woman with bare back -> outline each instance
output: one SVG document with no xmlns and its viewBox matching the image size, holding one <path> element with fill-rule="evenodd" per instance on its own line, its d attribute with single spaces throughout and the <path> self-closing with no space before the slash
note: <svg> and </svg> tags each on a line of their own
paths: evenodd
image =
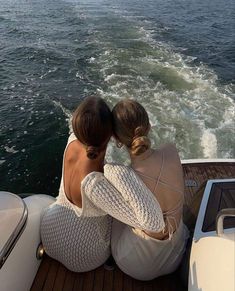
<svg viewBox="0 0 235 291">
<path fill-rule="evenodd" d="M 113 131 L 118 144 L 126 147 L 131 159 L 131 167 L 144 183 L 156 198 L 161 208 L 164 217 L 165 227 L 160 231 L 148 231 L 145 229 L 134 229 L 115 220 L 112 230 L 112 254 L 118 266 L 126 273 L 135 278 L 142 280 L 149 280 L 174 271 L 180 264 L 185 248 L 186 243 L 188 236 L 188 232 L 182 221 L 184 194 L 184 184 L 182 167 L 176 147 L 172 144 L 168 144 L 156 149 L 151 148 L 151 144 L 148 135 L 151 128 L 146 110 L 137 102 L 133 100 L 124 100 L 117 103 L 112 111 L 113 117 Z M 117 189 L 117 184 L 126 182 L 120 180 L 118 172 L 114 172 L 112 179 L 113 184 Z"/>
</svg>

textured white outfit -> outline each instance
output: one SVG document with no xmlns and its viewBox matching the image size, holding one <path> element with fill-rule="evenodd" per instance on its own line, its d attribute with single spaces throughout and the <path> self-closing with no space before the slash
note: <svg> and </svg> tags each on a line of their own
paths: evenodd
<svg viewBox="0 0 235 291">
<path fill-rule="evenodd" d="M 117 189 L 99 172 L 92 172 L 85 177 L 81 184 L 82 208 L 78 207 L 69 201 L 64 191 L 63 172 L 61 182 L 60 190 L 56 202 L 49 207 L 42 218 L 41 227 L 41 235 L 43 244 L 48 255 L 54 258 L 64 264 L 69 269 L 76 272 L 88 271 L 95 268 L 104 263 L 110 254 L 111 222 L 111 218 L 107 213 L 121 221 L 134 227 L 141 229 L 147 229 L 151 231 L 159 231 L 163 229 L 165 225 L 160 207 L 156 199 L 132 170 L 129 177 L 126 177 L 126 186 Z M 67 146 L 77 138 L 72 134 L 69 139 Z M 126 174 L 126 168 L 123 166 L 121 174 Z M 145 190 L 141 190 L 143 186 Z"/>
<path fill-rule="evenodd" d="M 134 278 L 141 280 L 150 280 L 162 275 L 170 273 L 176 270 L 182 260 L 188 236 L 188 230 L 181 221 L 179 226 L 174 233 L 170 233 L 170 237 L 165 240 L 158 240 L 147 235 L 140 229 L 135 229 L 118 221 L 114 221 L 112 227 L 112 233 L 111 246 L 112 254 L 117 264 L 122 271 Z M 121 170 L 119 165 L 106 165 L 104 171 L 105 177 L 123 194 L 123 187 L 125 187 L 128 168 L 126 166 L 126 175 L 119 175 Z M 145 191 L 146 185 L 138 189 L 139 193 Z M 133 170 L 129 168 L 130 175 L 133 176 Z"/>
<path fill-rule="evenodd" d="M 139 280 L 151 280 L 160 276 L 171 273 L 177 269 L 182 259 L 185 250 L 185 246 L 188 235 L 187 230 L 182 222 L 180 224 L 178 228 L 172 236 L 171 239 L 161 240 L 156 239 L 149 236 L 139 229 L 134 229 L 118 221 L 114 221 L 112 227 L 112 233 L 111 246 L 112 254 L 117 264 L 122 271 L 130 276 Z"/>
<path fill-rule="evenodd" d="M 112 218 L 101 210 L 94 206 L 86 197 L 83 186 L 89 184 L 95 173 L 86 176 L 82 183 L 81 191 L 82 195 L 82 208 L 78 207 L 69 201 L 66 196 L 64 191 L 63 170 L 59 194 L 55 203 L 48 208 L 43 217 L 41 223 L 41 232 L 42 242 L 48 255 L 64 264 L 69 269 L 76 272 L 82 272 L 91 270 L 103 264 L 110 255 L 110 239 Z M 73 134 L 69 137 L 67 146 L 77 138 Z"/>
</svg>

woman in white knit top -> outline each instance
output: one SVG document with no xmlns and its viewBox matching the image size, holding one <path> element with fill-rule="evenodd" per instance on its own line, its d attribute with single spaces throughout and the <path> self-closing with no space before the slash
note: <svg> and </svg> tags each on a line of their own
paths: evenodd
<svg viewBox="0 0 235 291">
<path fill-rule="evenodd" d="M 45 250 L 49 255 L 62 263 L 69 269 L 76 272 L 89 271 L 103 264 L 110 255 L 111 223 L 111 218 L 108 214 L 133 227 L 150 231 L 161 231 L 164 227 L 163 215 L 156 199 L 134 172 L 130 172 L 125 166 L 118 168 L 119 177 L 124 178 L 126 182 L 124 187 L 115 187 L 103 174 L 103 166 L 106 147 L 112 132 L 111 112 L 106 104 L 100 97 L 88 97 L 75 111 L 72 122 L 74 134 L 70 135 L 64 154 L 61 184 L 59 194 L 55 202 L 46 210 L 41 223 L 41 236 Z M 113 174 L 113 167 L 109 166 L 106 171 L 107 176 L 112 180 Z"/>
</svg>

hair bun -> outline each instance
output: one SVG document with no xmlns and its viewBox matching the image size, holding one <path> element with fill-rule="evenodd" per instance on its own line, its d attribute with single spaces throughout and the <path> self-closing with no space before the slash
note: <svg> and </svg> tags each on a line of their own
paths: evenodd
<svg viewBox="0 0 235 291">
<path fill-rule="evenodd" d="M 139 155 L 143 153 L 150 148 L 151 144 L 150 139 L 146 136 L 138 136 L 140 137 L 135 137 L 131 145 L 131 154 L 134 155 Z"/>
<path fill-rule="evenodd" d="M 86 150 L 87 154 L 87 157 L 92 160 L 97 158 L 99 154 L 99 149 L 97 147 L 91 146 L 87 146 Z"/>
</svg>

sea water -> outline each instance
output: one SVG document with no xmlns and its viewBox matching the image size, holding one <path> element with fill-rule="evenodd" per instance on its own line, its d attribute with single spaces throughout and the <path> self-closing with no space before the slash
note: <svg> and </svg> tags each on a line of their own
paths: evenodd
<svg viewBox="0 0 235 291">
<path fill-rule="evenodd" d="M 152 144 L 156 147 L 163 143 L 172 142 L 176 144 L 182 159 L 195 158 L 235 158 L 235 109 L 234 105 L 235 81 L 234 13 L 235 7 L 233 0 L 145 0 L 80 0 L 0 0 L 0 189 L 16 192 L 28 192 L 56 194 L 60 180 L 63 150 L 68 136 L 71 113 L 84 98 L 92 94 L 98 94 L 106 100 L 111 107 L 122 98 L 133 98 L 140 102 L 148 111 L 152 127 L 151 135 Z M 115 147 L 115 143 L 110 143 L 108 150 L 107 160 L 126 162 L 126 154 Z"/>
</svg>

